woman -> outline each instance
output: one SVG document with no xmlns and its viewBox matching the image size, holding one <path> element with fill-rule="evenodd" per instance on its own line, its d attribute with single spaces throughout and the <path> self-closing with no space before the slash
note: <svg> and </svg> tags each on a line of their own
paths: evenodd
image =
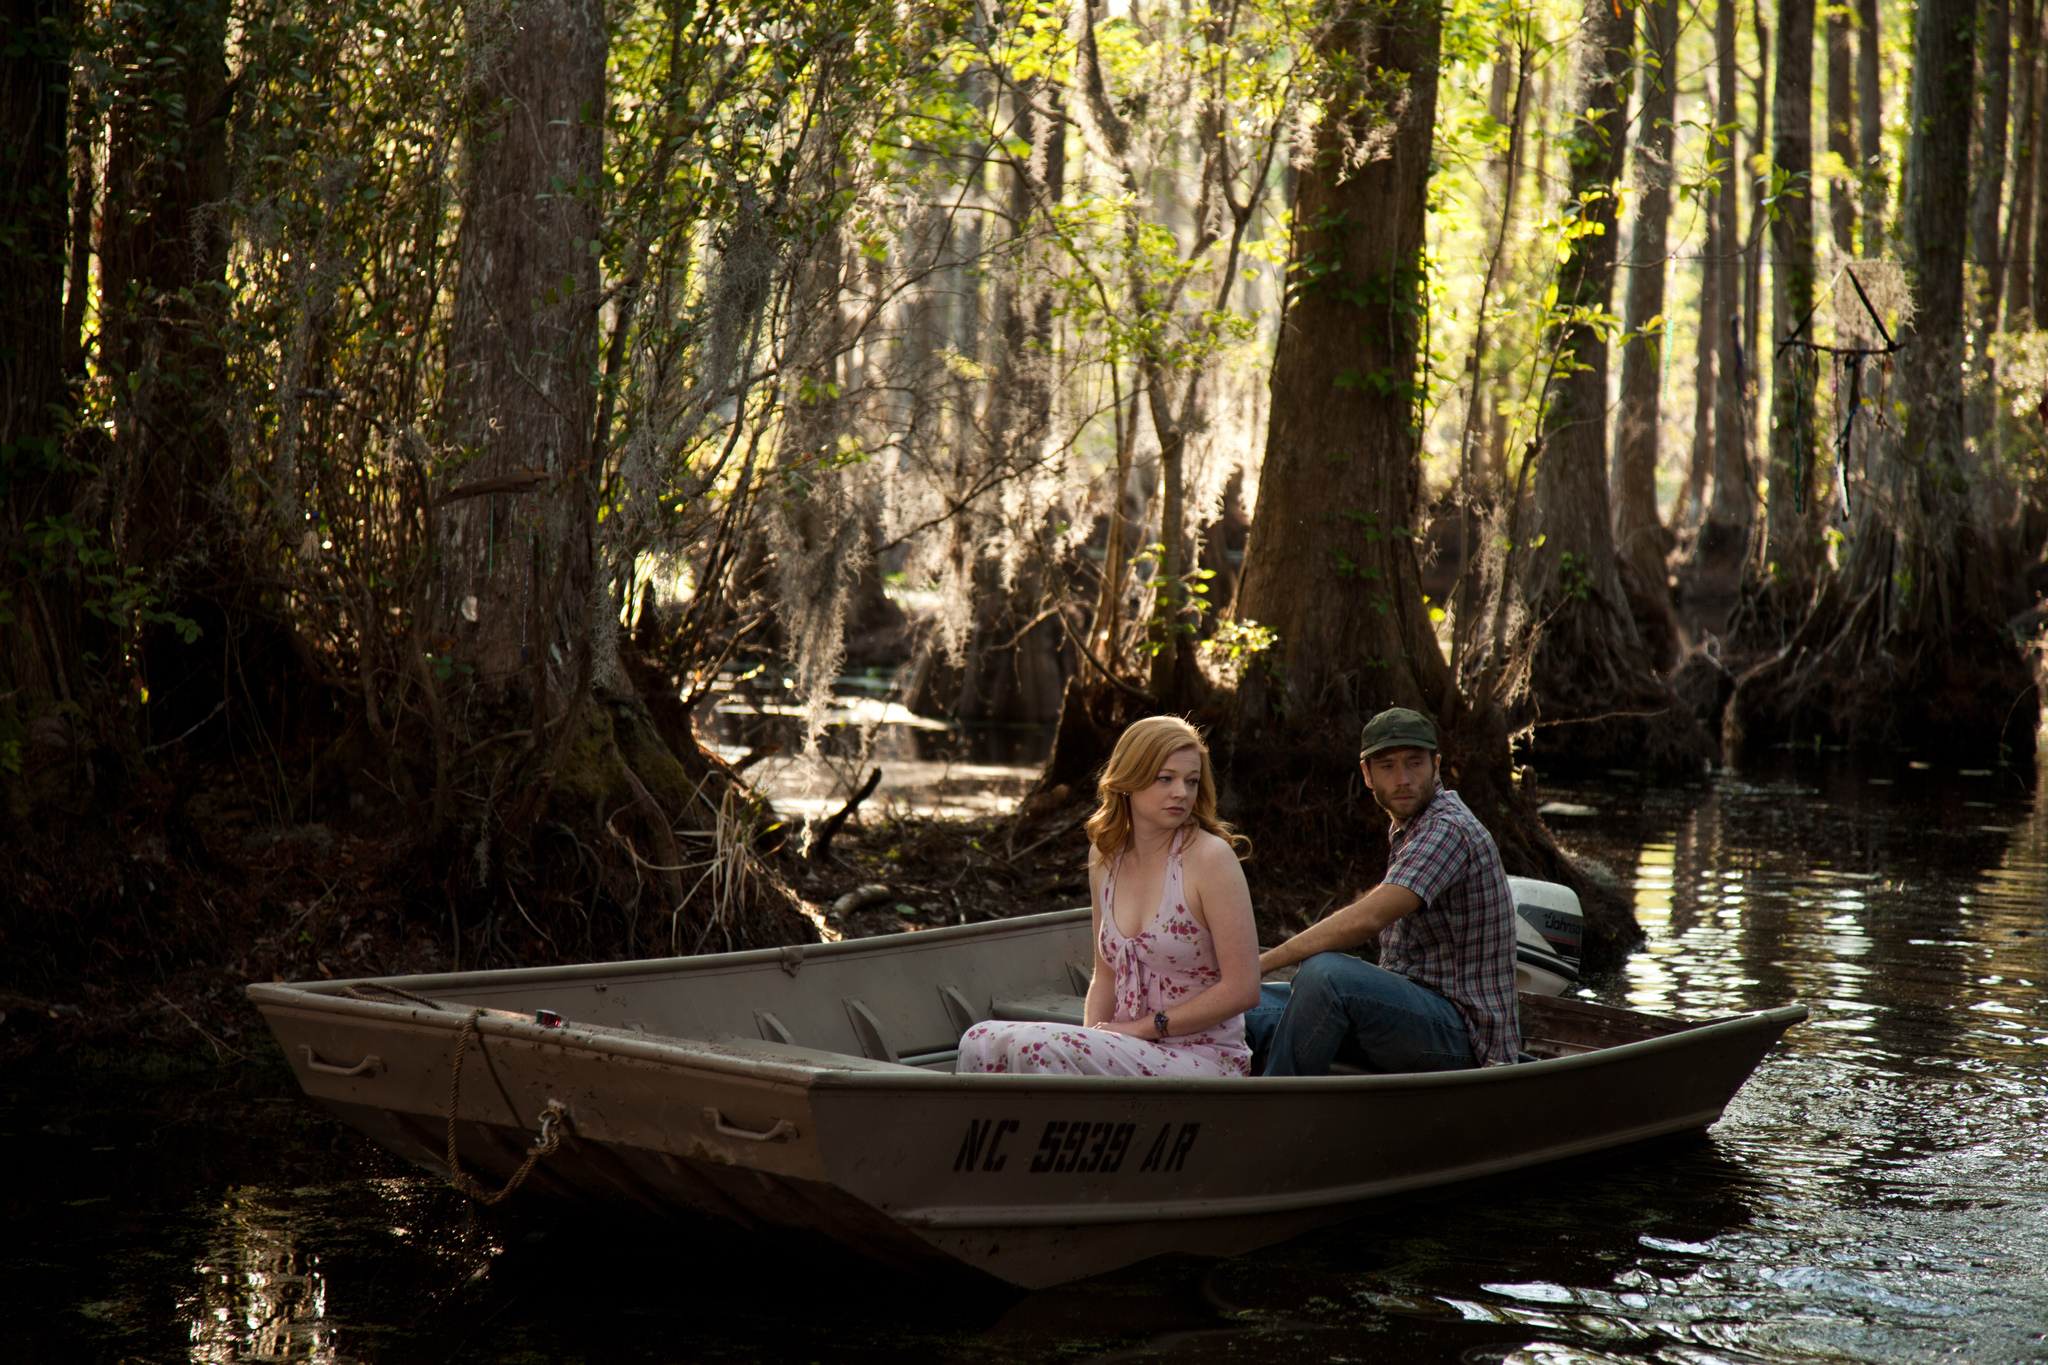
<svg viewBox="0 0 2048 1365">
<path fill-rule="evenodd" d="M 975 1025 L 962 1037 L 956 1071 L 1148 1076 L 1248 1076 L 1251 1053 L 1244 1041 L 1243 1012 L 1259 1001 L 1258 947 L 1248 890 L 1234 845 L 1244 841 L 1215 816 L 1215 792 L 1208 754 L 1198 731 L 1177 717 L 1141 719 L 1123 734 L 1100 778 L 1101 805 L 1085 826 L 1093 846 L 1089 864 L 1096 961 L 1080 1028 L 1059 1024 L 991 1021 Z"/>
</svg>

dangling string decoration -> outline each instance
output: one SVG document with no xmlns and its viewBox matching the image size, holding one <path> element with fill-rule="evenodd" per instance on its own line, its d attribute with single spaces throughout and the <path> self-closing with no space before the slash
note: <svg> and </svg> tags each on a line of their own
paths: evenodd
<svg viewBox="0 0 2048 1365">
<path fill-rule="evenodd" d="M 1903 343 L 1892 335 L 1855 270 L 1846 264 L 1797 326 L 1790 330 L 1776 348 L 1779 355 L 1790 349 L 1801 353 L 1794 367 L 1794 406 L 1798 433 L 1795 439 L 1793 473 L 1798 511 L 1804 515 L 1811 474 L 1804 410 L 1807 394 L 1807 376 L 1821 354 L 1829 355 L 1848 371 L 1848 395 L 1841 426 L 1834 443 L 1834 482 L 1843 520 L 1849 517 L 1849 499 L 1845 470 L 1858 417 L 1864 405 L 1862 376 L 1865 357 L 1888 357 L 1900 350 Z M 1831 297 L 1841 276 L 1847 276 L 1862 309 L 1883 345 L 1826 346 L 1803 336 L 1824 299 Z M 1838 374 L 1836 388 L 1838 399 L 1842 388 Z M 1849 328 L 1852 337 L 1861 329 Z"/>
<path fill-rule="evenodd" d="M 1863 355 L 1852 355 L 1842 358 L 1842 363 L 1849 374 L 1848 395 L 1843 422 L 1835 443 L 1835 481 L 1841 519 L 1846 522 L 1850 519 L 1851 511 L 1845 472 L 1851 449 L 1856 417 L 1862 404 L 1862 379 Z"/>
</svg>

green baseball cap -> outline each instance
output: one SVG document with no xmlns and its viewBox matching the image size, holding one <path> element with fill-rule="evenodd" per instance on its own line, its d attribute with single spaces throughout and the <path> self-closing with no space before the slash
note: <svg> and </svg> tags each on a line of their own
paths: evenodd
<svg viewBox="0 0 2048 1365">
<path fill-rule="evenodd" d="M 1375 753 L 1394 748 L 1415 747 L 1435 752 L 1438 748 L 1436 727 L 1429 717 L 1409 708 L 1393 707 L 1378 713 L 1364 726 L 1361 737 L 1361 759 L 1369 758 Z"/>
</svg>

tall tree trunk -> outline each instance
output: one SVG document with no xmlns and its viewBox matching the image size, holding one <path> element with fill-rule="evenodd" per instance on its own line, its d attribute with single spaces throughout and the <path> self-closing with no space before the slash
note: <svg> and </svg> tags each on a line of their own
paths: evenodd
<svg viewBox="0 0 2048 1365">
<path fill-rule="evenodd" d="M 1706 198 L 1706 230 L 1700 258 L 1700 279 L 1695 336 L 1695 413 L 1687 480 L 1680 499 L 1686 510 L 1685 524 L 1697 526 L 1706 514 L 1706 495 L 1715 458 L 1714 413 L 1716 404 L 1717 360 L 1721 327 L 1718 286 L 1720 277 L 1719 192 L 1710 190 Z M 1681 522 L 1676 508 L 1671 521 L 1675 529 Z"/>
<path fill-rule="evenodd" d="M 1761 350 L 1764 303 L 1763 259 L 1770 212 L 1763 193 L 1753 191 L 1750 202 L 1750 219 L 1744 243 L 1744 284 L 1743 321 L 1744 373 L 1753 400 L 1761 396 L 1760 380 L 1767 366 Z M 1751 105 L 1755 119 L 1749 131 L 1749 152 L 1743 163 L 1745 168 L 1758 166 L 1769 153 L 1771 133 L 1770 69 L 1773 57 L 1771 32 L 1760 0 L 1751 0 L 1753 29 L 1758 55 L 1756 70 L 1750 81 Z M 1752 410 L 1745 438 L 1754 439 L 1754 414 Z"/>
<path fill-rule="evenodd" d="M 1967 324 L 1964 261 L 1970 213 L 1969 117 L 1973 106 L 1974 11 L 1970 0 L 1922 0 L 1915 19 L 1911 136 L 1903 192 L 1903 234 L 1915 312 L 1901 364 L 1909 410 L 1903 441 L 1914 465 L 1927 461 L 1952 472 L 1960 461 L 1963 436 L 1961 374 Z M 1913 591 L 1911 613 L 1926 609 L 1924 593 Z"/>
<path fill-rule="evenodd" d="M 2048 138 L 2037 135 L 2041 125 L 2040 111 L 2048 97 L 2048 69 L 2037 75 L 2036 128 L 2032 185 L 2033 201 L 2031 216 L 2033 230 L 2027 274 L 2031 288 L 2024 296 L 2023 305 L 2031 315 L 2031 326 L 2036 329 L 2048 327 L 2048 230 L 2043 230 L 2043 224 L 2048 224 Z M 2041 36 L 2048 36 L 2048 23 L 2040 31 Z M 2044 9 L 2042 18 L 2048 21 L 2048 9 Z"/>
<path fill-rule="evenodd" d="M 1660 671 L 1676 664 L 1678 638 L 1664 564 L 1673 542 L 1659 515 L 1656 498 L 1662 368 L 1669 330 L 1664 324 L 1667 241 L 1676 100 L 1678 18 L 1676 0 L 1652 0 L 1643 7 L 1641 131 L 1636 150 L 1638 191 L 1626 302 L 1614 468 L 1615 538 L 1623 584 L 1637 624 Z"/>
<path fill-rule="evenodd" d="M 1973 318 L 1969 319 L 1971 374 L 1965 412 L 1967 432 L 1980 439 L 1993 438 L 1996 407 L 1995 366 L 1990 349 L 1991 334 L 1996 328 L 2004 274 L 2000 221 L 2007 156 L 2011 52 L 2011 16 L 2008 0 L 1985 0 L 1979 74 L 1976 84 L 1977 114 L 1969 236 L 1970 250 L 1979 270 Z"/>
<path fill-rule="evenodd" d="M 1880 441 L 1844 563 L 1799 633 L 1776 657 L 1743 676 L 1730 705 L 1730 735 L 1735 742 L 1823 736 L 1924 746 L 1929 752 L 1988 752 L 2004 741 L 2030 749 L 2040 698 L 2002 617 L 1972 505 L 1964 443 L 1961 374 L 1967 314 L 1964 268 L 1970 212 L 1969 145 L 1975 27 L 1971 0 L 1922 0 L 1916 14 L 1909 146 L 1902 197 L 1902 233 L 1915 311 L 1899 359 L 1907 416 L 1896 446 Z"/>
<path fill-rule="evenodd" d="M 1519 73 L 1517 93 L 1507 113 L 1511 124 L 1509 150 L 1500 169 L 1501 216 L 1496 237 L 1503 270 L 1508 269 L 1507 250 L 1523 190 L 1525 160 L 1528 149 L 1527 131 L 1532 103 L 1538 105 L 1547 97 L 1550 78 L 1547 66 L 1536 80 L 1536 99 L 1530 99 L 1530 50 L 1526 44 L 1517 45 L 1516 60 Z M 1507 496 L 1508 470 L 1507 444 L 1509 428 L 1508 414 L 1498 401 L 1513 376 L 1510 356 L 1496 348 L 1488 384 L 1490 416 L 1486 437 L 1486 480 L 1497 498 Z M 1544 191 L 1540 171 L 1533 177 L 1539 202 Z"/>
<path fill-rule="evenodd" d="M 1888 237 L 1885 215 L 1888 189 L 1883 156 L 1883 132 L 1881 114 L 1881 38 L 1878 0 L 1856 0 L 1858 31 L 1857 65 L 1858 135 L 1859 159 L 1863 188 L 1861 251 L 1865 258 L 1877 259 L 1886 255 Z"/>
<path fill-rule="evenodd" d="M 1053 294 L 1034 265 L 1045 214 L 1064 197 L 1066 127 L 1060 87 L 1041 75 L 1017 82 L 1013 132 L 1029 149 L 1022 163 L 1013 163 L 1007 170 L 1010 232 L 1008 271 L 995 299 L 998 351 L 992 398 L 984 422 L 1001 468 L 1013 471 L 1027 469 L 1049 437 L 1053 407 Z M 1002 564 L 986 555 L 987 545 L 964 547 L 975 560 L 976 623 L 967 645 L 960 693 L 951 713 L 964 721 L 1045 722 L 1056 718 L 1065 679 L 1060 652 L 1064 632 L 1057 622 L 1042 621 L 1025 629 L 1042 605 L 1045 586 L 1034 571 L 1005 586 Z"/>
<path fill-rule="evenodd" d="M 106 475 L 105 532 L 121 563 L 163 574 L 160 591 L 167 606 L 217 634 L 223 619 L 216 604 L 235 592 L 216 500 L 228 476 L 229 439 L 219 327 L 224 313 L 228 236 L 218 204 L 229 195 L 228 126 L 231 98 L 226 59 L 229 12 L 225 0 L 151 0 L 121 14 L 121 43 L 136 59 L 122 64 L 108 121 L 108 145 L 98 247 L 99 299 L 97 365 L 117 396 Z M 176 631 L 144 631 L 140 655 L 152 695 L 151 717 L 181 729 L 203 716 L 228 694 L 217 638 L 195 651 Z M 298 396 L 281 392 L 275 398 L 280 419 L 296 417 Z"/>
<path fill-rule="evenodd" d="M 1420 509 L 1421 474 L 1416 416 L 1423 250 L 1441 11 L 1434 3 L 1398 0 L 1393 5 L 1350 3 L 1321 34 L 1317 55 L 1334 78 L 1299 178 L 1288 277 L 1292 286 L 1274 359 L 1267 449 L 1236 611 L 1278 632 L 1277 643 L 1245 668 L 1230 717 L 1219 717 L 1223 808 L 1278 854 L 1289 841 L 1318 840 L 1358 850 L 1353 872 L 1366 885 L 1384 863 L 1383 820 L 1359 798 L 1351 752 L 1363 718 L 1390 704 L 1408 705 L 1438 717 L 1446 779 L 1488 826 L 1509 868 L 1580 881 L 1581 895 L 1604 907 L 1610 945 L 1637 935 L 1628 909 L 1578 877 L 1513 784 L 1506 716 L 1482 697 L 1468 706 L 1456 691 L 1426 613 L 1411 528 Z M 1604 462 L 1596 453 L 1595 476 L 1604 500 Z"/>
<path fill-rule="evenodd" d="M 1490 484 L 1494 497 L 1499 495 L 1499 483 L 1490 464 L 1481 471 L 1478 444 L 1490 426 L 1489 411 L 1498 408 L 1485 375 L 1489 340 L 1484 314 L 1492 307 L 1493 292 L 1508 267 L 1506 254 L 1515 219 L 1523 129 L 1526 121 L 1529 67 L 1527 46 L 1501 41 L 1492 64 L 1488 112 L 1495 123 L 1508 129 L 1508 144 L 1502 155 L 1492 160 L 1493 204 L 1484 233 L 1490 245 L 1467 367 L 1470 384 L 1467 411 L 1459 442 L 1459 477 L 1468 517 L 1484 486 Z"/>
<path fill-rule="evenodd" d="M 2041 84 L 2040 54 L 2041 50 L 2040 12 L 2035 0 L 2019 0 L 2017 12 L 2018 50 L 2013 80 L 2018 102 L 2014 117 L 2013 188 L 2001 253 L 2006 266 L 2004 316 L 2006 329 L 2021 329 L 2031 298 L 2036 172 Z"/>
<path fill-rule="evenodd" d="M 1769 573 L 1780 621 L 1771 623 L 1772 632 L 1806 607 L 1819 559 L 1815 487 L 1817 370 L 1813 352 L 1784 344 L 1796 328 L 1805 329 L 1814 304 L 1815 266 L 1812 196 L 1812 57 L 1814 42 L 1814 0 L 1781 0 L 1778 8 L 1777 67 L 1772 116 L 1772 164 L 1787 179 L 1771 219 L 1774 336 L 1770 467 L 1767 516 Z"/>
<path fill-rule="evenodd" d="M 1538 621 L 1529 666 L 1529 700 L 1536 725 L 1532 754 L 1598 766 L 1622 761 L 1654 767 L 1698 764 L 1705 739 L 1663 682 L 1628 607 L 1610 526 L 1606 427 L 1608 344 L 1601 326 L 1566 314 L 1546 340 L 1560 360 L 1544 395 L 1541 448 L 1536 478 L 1536 522 L 1522 578 L 1525 595 Z M 1632 17 L 1606 0 L 1587 0 L 1575 42 L 1570 107 L 1581 120 L 1568 140 L 1570 184 L 1566 211 L 1592 230 L 1572 237 L 1556 283 L 1558 308 L 1609 312 L 1615 266 L 1615 194 L 1626 146 Z"/>
<path fill-rule="evenodd" d="M 1749 424 L 1746 413 L 1747 368 L 1743 362 L 1741 311 L 1744 282 L 1744 245 L 1739 216 L 1738 187 L 1743 181 L 1741 163 L 1736 54 L 1738 0 L 1719 0 L 1716 17 L 1717 81 L 1715 124 L 1729 132 L 1719 155 L 1724 164 L 1716 190 L 1717 223 L 1716 350 L 1714 433 L 1715 455 L 1712 500 L 1697 540 L 1692 570 L 1700 595 L 1710 600 L 1728 600 L 1739 583 L 1742 564 L 1748 550 L 1755 511 L 1755 488 L 1748 455 Z"/>
<path fill-rule="evenodd" d="M 1972 200 L 1970 208 L 1969 239 L 1973 258 L 1984 275 L 1978 310 L 1986 332 L 1995 324 L 1997 301 L 2002 292 L 2004 262 L 2001 254 L 2000 223 L 2004 178 L 2006 173 L 2011 62 L 2011 16 L 2007 0 L 1985 0 L 1981 69 L 1976 92 L 1978 96 Z"/>
<path fill-rule="evenodd" d="M 0 25 L 10 37 L 0 52 L 0 240 L 6 243 L 7 265 L 0 269 L 0 466 L 0 532 L 11 546 L 26 547 L 29 522 L 72 512 L 78 483 L 63 457 L 71 402 L 65 322 L 67 247 L 67 108 L 72 12 L 70 0 L 6 0 Z M 45 605 L 58 587 L 50 568 L 18 552 L 0 567 L 0 602 L 14 617 L 0 632 L 0 708 L 70 700 L 68 674 L 79 664 L 69 609 L 53 620 Z"/>
<path fill-rule="evenodd" d="M 1350 6 L 1321 38 L 1319 54 L 1351 87 L 1326 103 L 1297 192 L 1290 295 L 1273 364 L 1268 438 L 1236 615 L 1275 630 L 1278 644 L 1244 676 L 1239 692 L 1239 727 L 1253 731 L 1273 725 L 1296 735 L 1348 744 L 1367 716 L 1390 704 L 1441 714 L 1452 700 L 1449 674 L 1425 610 L 1412 531 L 1421 507 L 1416 408 L 1425 201 L 1436 93 L 1439 14 L 1435 5 L 1406 0 L 1387 14 L 1362 5 Z M 1353 148 L 1373 147 L 1363 165 L 1352 166 Z"/>
<path fill-rule="evenodd" d="M 450 354 L 449 429 L 468 462 L 452 473 L 449 499 L 436 519 L 439 559 L 430 608 L 434 635 L 489 697 L 503 699 L 525 682 L 537 713 L 548 694 L 574 708 L 594 610 L 596 478 L 589 464 L 594 450 L 597 262 L 588 245 L 598 236 L 599 211 L 593 197 L 600 179 L 608 32 L 599 0 L 523 0 L 507 18 L 505 32 L 473 33 L 472 43 L 504 45 L 488 68 L 486 122 L 468 142 L 464 215 Z M 517 489 L 466 495 L 479 486 Z"/>
<path fill-rule="evenodd" d="M 1826 148 L 1843 172 L 1829 179 L 1830 226 L 1836 255 L 1843 260 L 1854 259 L 1857 211 L 1855 186 L 1847 176 L 1857 165 L 1855 113 L 1853 18 L 1844 5 L 1829 5 L 1826 9 Z"/>
</svg>

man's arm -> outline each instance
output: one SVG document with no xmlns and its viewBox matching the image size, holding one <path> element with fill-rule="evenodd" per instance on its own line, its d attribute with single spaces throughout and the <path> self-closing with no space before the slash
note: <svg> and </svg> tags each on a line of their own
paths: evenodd
<svg viewBox="0 0 2048 1365">
<path fill-rule="evenodd" d="M 1278 946 L 1262 954 L 1258 965 L 1261 975 L 1299 962 L 1318 952 L 1347 950 L 1362 945 L 1396 920 L 1424 906 L 1423 899 L 1405 887 L 1384 882 L 1354 902 L 1334 912 Z"/>
</svg>

